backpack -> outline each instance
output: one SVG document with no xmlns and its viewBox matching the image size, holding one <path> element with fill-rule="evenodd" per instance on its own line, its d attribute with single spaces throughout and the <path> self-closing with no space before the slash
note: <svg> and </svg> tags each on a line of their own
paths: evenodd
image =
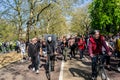
<svg viewBox="0 0 120 80">
<path fill-rule="evenodd" d="M 117 50 L 120 51 L 120 39 L 117 39 L 116 44 Z"/>
</svg>

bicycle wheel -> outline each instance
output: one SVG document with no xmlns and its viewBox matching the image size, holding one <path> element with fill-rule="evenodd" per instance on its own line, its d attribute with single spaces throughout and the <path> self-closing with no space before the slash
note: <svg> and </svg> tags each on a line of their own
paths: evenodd
<svg viewBox="0 0 120 80">
<path fill-rule="evenodd" d="M 100 75 L 102 80 L 107 80 L 107 76 L 106 72 L 104 68 L 103 67 L 100 71 Z"/>
</svg>

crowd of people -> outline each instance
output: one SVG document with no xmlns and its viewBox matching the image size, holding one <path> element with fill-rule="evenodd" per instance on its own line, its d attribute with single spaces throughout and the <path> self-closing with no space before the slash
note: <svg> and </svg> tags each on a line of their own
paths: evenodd
<svg viewBox="0 0 120 80">
<path fill-rule="evenodd" d="M 12 50 L 12 43 L 10 42 L 0 42 L 0 52 L 7 53 Z"/>
<path fill-rule="evenodd" d="M 64 57 L 62 58 L 65 62 L 69 59 L 67 58 L 69 55 L 70 60 L 72 60 L 72 58 L 76 58 L 77 53 L 79 56 L 79 60 L 83 60 L 85 55 L 84 53 L 87 51 L 87 52 L 91 58 L 92 64 L 92 77 L 95 78 L 97 77 L 96 72 L 96 66 L 98 59 L 98 55 L 103 55 L 102 58 L 103 61 L 101 62 L 105 64 L 108 70 L 111 70 L 110 63 L 110 61 L 111 55 L 115 57 L 120 57 L 120 33 L 116 34 L 118 35 L 110 36 L 105 36 L 107 35 L 102 36 L 99 31 L 100 30 L 95 30 L 94 32 L 87 36 L 82 36 L 84 35 L 79 36 L 77 35 L 68 37 L 64 36 L 59 38 L 58 37 L 56 41 L 54 41 L 53 42 L 52 37 L 49 36 L 46 41 L 45 39 L 44 39 L 40 41 L 39 39 L 35 38 L 33 38 L 28 46 L 28 53 L 30 58 L 31 56 L 32 64 L 31 64 L 34 71 L 35 69 L 37 74 L 39 69 L 38 69 L 40 62 L 40 55 L 42 55 L 44 56 L 46 60 L 46 64 L 47 64 L 48 56 L 52 57 L 49 59 L 52 60 L 51 70 L 54 71 L 54 68 L 55 54 L 60 54 Z M 120 66 L 120 63 L 118 63 L 118 69 L 120 72 L 119 64 Z"/>
<path fill-rule="evenodd" d="M 20 41 L 6 41 L 4 42 L 0 42 L 0 53 L 8 53 L 12 51 L 16 51 L 19 52 L 20 50 Z"/>
<path fill-rule="evenodd" d="M 106 35 L 101 35 L 99 30 L 94 30 L 92 33 L 86 36 L 82 35 L 77 36 L 79 35 L 69 36 L 70 37 L 63 36 L 55 39 L 54 40 L 52 36 L 49 36 L 45 39 L 46 38 L 42 39 L 34 38 L 30 40 L 30 42 L 26 44 L 23 40 L 21 41 L 16 41 L 15 49 L 17 52 L 21 52 L 22 56 L 23 59 L 26 52 L 27 54 L 28 52 L 28 56 L 31 61 L 31 65 L 28 67 L 34 71 L 36 71 L 37 75 L 39 72 L 39 68 L 41 64 L 40 65 L 41 57 L 41 56 L 45 57 L 46 65 L 47 67 L 49 63 L 49 59 L 51 62 L 51 71 L 54 71 L 56 55 L 58 54 L 62 55 L 62 60 L 66 61 L 65 62 L 68 60 L 73 60 L 71 59 L 76 58 L 76 55 L 79 55 L 79 59 L 80 61 L 84 60 L 84 56 L 90 56 L 91 58 L 92 74 L 92 79 L 95 79 L 97 76 L 96 66 L 98 61 L 98 56 L 101 55 L 102 55 L 102 63 L 105 64 L 107 70 L 111 71 L 111 67 L 110 60 L 111 62 L 111 57 L 118 58 L 120 58 L 120 33 L 119 33 L 115 35 L 110 36 Z M 1 49 L 4 52 L 8 51 L 7 49 L 8 43 L 5 44 L 3 43 L 0 44 Z M 120 71 L 120 60 L 117 66 L 117 70 Z M 13 45 L 9 43 L 9 47 L 11 51 L 12 50 L 11 45 Z M 47 72 L 49 68 L 46 68 L 46 72 Z M 86 52 L 89 55 L 85 55 Z M 6 50 L 3 50 L 4 49 Z M 69 59 L 68 58 L 69 56 Z"/>
</svg>

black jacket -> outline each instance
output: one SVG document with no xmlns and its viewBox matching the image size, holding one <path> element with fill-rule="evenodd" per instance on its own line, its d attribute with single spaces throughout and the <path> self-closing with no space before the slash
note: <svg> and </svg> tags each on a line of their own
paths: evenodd
<svg viewBox="0 0 120 80">
<path fill-rule="evenodd" d="M 55 42 L 53 41 L 49 42 L 48 40 L 47 42 L 47 46 L 46 44 L 47 48 L 47 54 L 49 54 L 54 55 L 55 51 Z"/>
<path fill-rule="evenodd" d="M 28 55 L 29 57 L 38 56 L 39 54 L 40 48 L 40 44 L 36 43 L 35 44 L 29 43 L 28 48 Z"/>
</svg>

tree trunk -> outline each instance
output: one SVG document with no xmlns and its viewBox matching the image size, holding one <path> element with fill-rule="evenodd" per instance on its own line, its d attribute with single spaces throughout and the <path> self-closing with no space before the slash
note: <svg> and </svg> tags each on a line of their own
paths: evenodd
<svg viewBox="0 0 120 80">
<path fill-rule="evenodd" d="M 29 42 L 29 25 L 27 25 L 27 30 L 26 37 L 26 41 Z"/>
</svg>

